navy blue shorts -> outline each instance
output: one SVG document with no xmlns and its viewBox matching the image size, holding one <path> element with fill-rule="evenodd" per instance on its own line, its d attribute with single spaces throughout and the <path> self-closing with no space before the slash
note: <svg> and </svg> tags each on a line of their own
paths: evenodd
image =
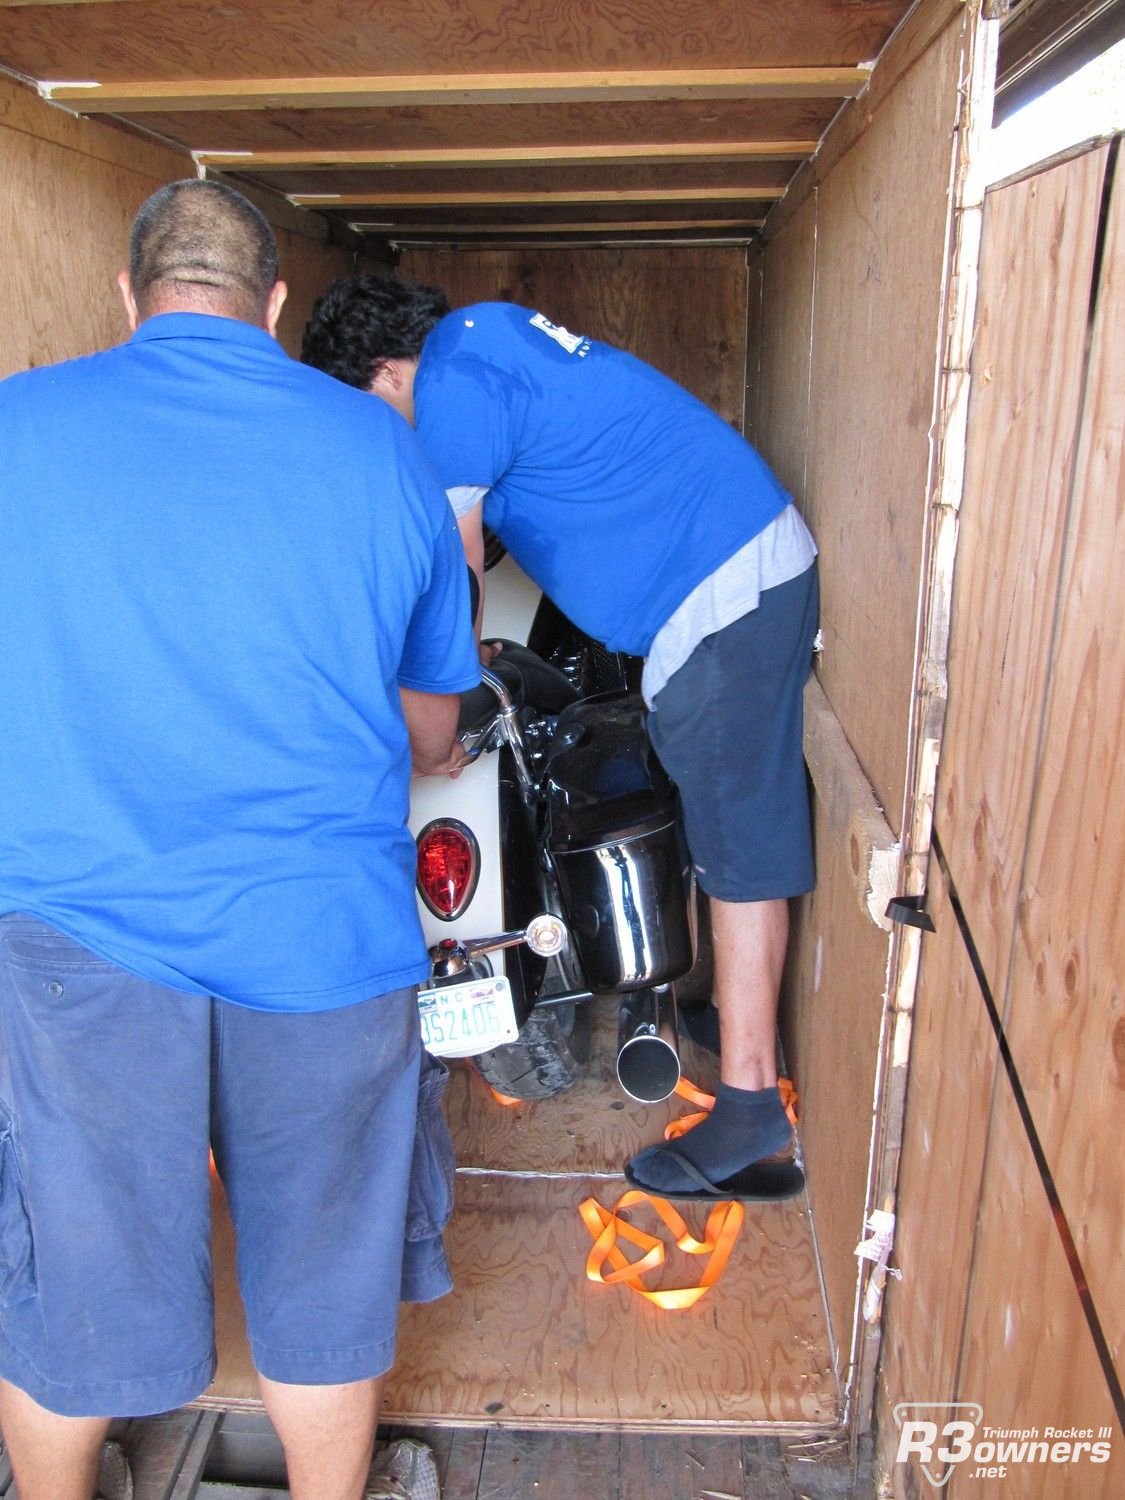
<svg viewBox="0 0 1125 1500">
<path fill-rule="evenodd" d="M 707 894 L 732 903 L 791 897 L 811 891 L 815 882 L 807 778 L 803 754 L 803 692 L 810 668 L 820 602 L 816 564 L 805 573 L 760 595 L 759 607 L 702 641 L 657 695 L 648 720 L 649 736 L 664 767 L 680 792 L 689 847 L 699 885 Z"/>
<path fill-rule="evenodd" d="M 36 919 L 12 914 L 0 919 L 0 1374 L 51 1411 L 73 1416 L 128 1416 L 162 1412 L 196 1398 L 213 1378 L 214 1362 L 208 1142 L 224 1183 L 238 1240 L 238 1275 L 255 1367 L 271 1380 L 297 1384 L 338 1384 L 378 1376 L 392 1365 L 399 1300 L 430 1300 L 450 1289 L 439 1233 L 451 1208 L 452 1158 L 438 1104 L 446 1070 L 423 1055 L 413 987 L 316 1014 L 271 1014 L 166 988 L 125 972 Z"/>
</svg>

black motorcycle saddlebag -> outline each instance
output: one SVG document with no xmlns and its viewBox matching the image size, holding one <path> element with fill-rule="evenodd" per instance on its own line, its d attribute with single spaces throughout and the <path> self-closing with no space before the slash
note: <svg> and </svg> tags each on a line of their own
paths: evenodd
<svg viewBox="0 0 1125 1500">
<path fill-rule="evenodd" d="M 690 869 L 676 792 L 651 747 L 645 728 L 645 707 L 640 696 L 588 698 L 564 709 L 558 717 L 547 759 L 547 840 L 561 887 L 573 941 L 591 989 L 597 992 L 626 991 L 668 982 L 685 974 L 693 966 L 694 944 L 690 914 Z"/>
</svg>

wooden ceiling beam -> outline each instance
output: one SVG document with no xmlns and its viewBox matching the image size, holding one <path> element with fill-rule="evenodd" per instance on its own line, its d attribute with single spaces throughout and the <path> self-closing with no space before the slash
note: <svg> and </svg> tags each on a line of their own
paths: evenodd
<svg viewBox="0 0 1125 1500">
<path fill-rule="evenodd" d="M 694 143 L 689 142 L 600 144 L 585 146 L 456 147 L 421 149 L 330 149 L 193 151 L 196 165 L 217 170 L 264 171 L 310 168 L 329 171 L 361 167 L 415 168 L 445 168 L 532 165 L 568 166 L 688 163 L 692 164 L 748 160 L 755 161 L 804 160 L 817 149 L 816 139 Z"/>
<path fill-rule="evenodd" d="M 673 219 L 538 223 L 506 222 L 460 224 L 440 222 L 407 225 L 383 221 L 347 221 L 348 228 L 360 234 L 376 234 L 396 240 L 424 240 L 434 235 L 464 236 L 521 235 L 525 234 L 562 236 L 574 234 L 595 234 L 614 237 L 639 233 L 708 232 L 745 234 L 762 226 L 764 219 L 756 217 L 735 219 Z"/>
<path fill-rule="evenodd" d="M 406 208 L 451 208 L 461 206 L 504 206 L 648 203 L 681 203 L 719 201 L 775 201 L 784 196 L 785 187 L 746 187 L 716 186 L 703 188 L 604 189 L 572 190 L 546 193 L 534 192 L 293 194 L 285 195 L 294 206 L 327 210 L 358 207 Z"/>
<path fill-rule="evenodd" d="M 112 113 L 134 114 L 170 110 L 227 110 L 347 108 L 383 108 L 406 105 L 427 107 L 473 103 L 530 104 L 679 100 L 683 99 L 844 98 L 858 94 L 869 80 L 869 65 L 850 67 L 802 67 L 683 69 L 349 77 L 142 80 L 111 83 L 43 81 L 38 85 L 42 97 L 83 114 Z"/>
<path fill-rule="evenodd" d="M 330 158 L 340 148 L 380 151 L 441 151 L 449 147 L 472 151 L 503 147 L 533 152 L 541 146 L 581 153 L 590 145 L 679 145 L 761 141 L 786 143 L 819 141 L 840 102 L 832 99 L 754 100 L 750 99 L 608 103 L 603 106 L 567 103 L 535 106 L 465 104 L 434 110 L 391 107 L 369 111 L 347 109 L 163 112 L 147 112 L 137 119 L 167 138 L 200 152 L 257 151 L 288 153 L 308 150 Z"/>
</svg>

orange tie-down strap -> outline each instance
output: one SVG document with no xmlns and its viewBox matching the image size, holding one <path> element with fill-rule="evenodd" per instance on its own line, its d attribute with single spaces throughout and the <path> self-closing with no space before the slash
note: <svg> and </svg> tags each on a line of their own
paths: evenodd
<svg viewBox="0 0 1125 1500">
<path fill-rule="evenodd" d="M 700 1107 L 698 1112 L 685 1115 L 673 1121 L 665 1128 L 664 1138 L 669 1141 L 678 1138 L 703 1121 L 714 1106 L 715 1096 L 708 1094 L 685 1078 L 681 1077 L 674 1090 L 676 1095 Z M 791 1123 L 795 1128 L 798 1122 L 798 1096 L 791 1080 L 782 1076 L 778 1081 L 781 1101 Z"/>
<path fill-rule="evenodd" d="M 494 1101 L 498 1104 L 504 1107 L 517 1107 L 526 1101 L 504 1094 L 489 1085 L 489 1091 Z"/>
<path fill-rule="evenodd" d="M 702 1242 L 692 1236 L 682 1216 L 665 1200 L 637 1189 L 629 1189 L 619 1199 L 611 1212 L 591 1197 L 583 1201 L 578 1211 L 595 1242 L 586 1262 L 586 1274 L 589 1280 L 606 1285 L 625 1285 L 661 1309 L 670 1310 L 689 1309 L 717 1281 L 727 1263 L 745 1216 L 740 1202 L 720 1202 L 711 1209 Z M 711 1256 L 698 1284 L 689 1287 L 650 1290 L 641 1278 L 664 1265 L 667 1250 L 662 1240 L 633 1226 L 618 1215 L 622 1210 L 641 1204 L 650 1205 L 674 1236 L 677 1247 L 690 1254 Z M 619 1246 L 618 1239 L 629 1241 L 644 1253 L 631 1262 Z"/>
</svg>

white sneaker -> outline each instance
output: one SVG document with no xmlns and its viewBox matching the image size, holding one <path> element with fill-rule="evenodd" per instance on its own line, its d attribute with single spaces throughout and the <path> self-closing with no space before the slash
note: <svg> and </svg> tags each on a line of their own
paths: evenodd
<svg viewBox="0 0 1125 1500">
<path fill-rule="evenodd" d="M 132 1475 L 124 1452 L 120 1444 L 114 1440 L 103 1444 L 98 1473 L 95 1500 L 133 1500 L 134 1491 Z"/>
<path fill-rule="evenodd" d="M 441 1500 L 437 1466 L 433 1452 L 426 1444 L 412 1438 L 401 1438 L 388 1443 L 375 1454 L 364 1500 Z"/>
</svg>

